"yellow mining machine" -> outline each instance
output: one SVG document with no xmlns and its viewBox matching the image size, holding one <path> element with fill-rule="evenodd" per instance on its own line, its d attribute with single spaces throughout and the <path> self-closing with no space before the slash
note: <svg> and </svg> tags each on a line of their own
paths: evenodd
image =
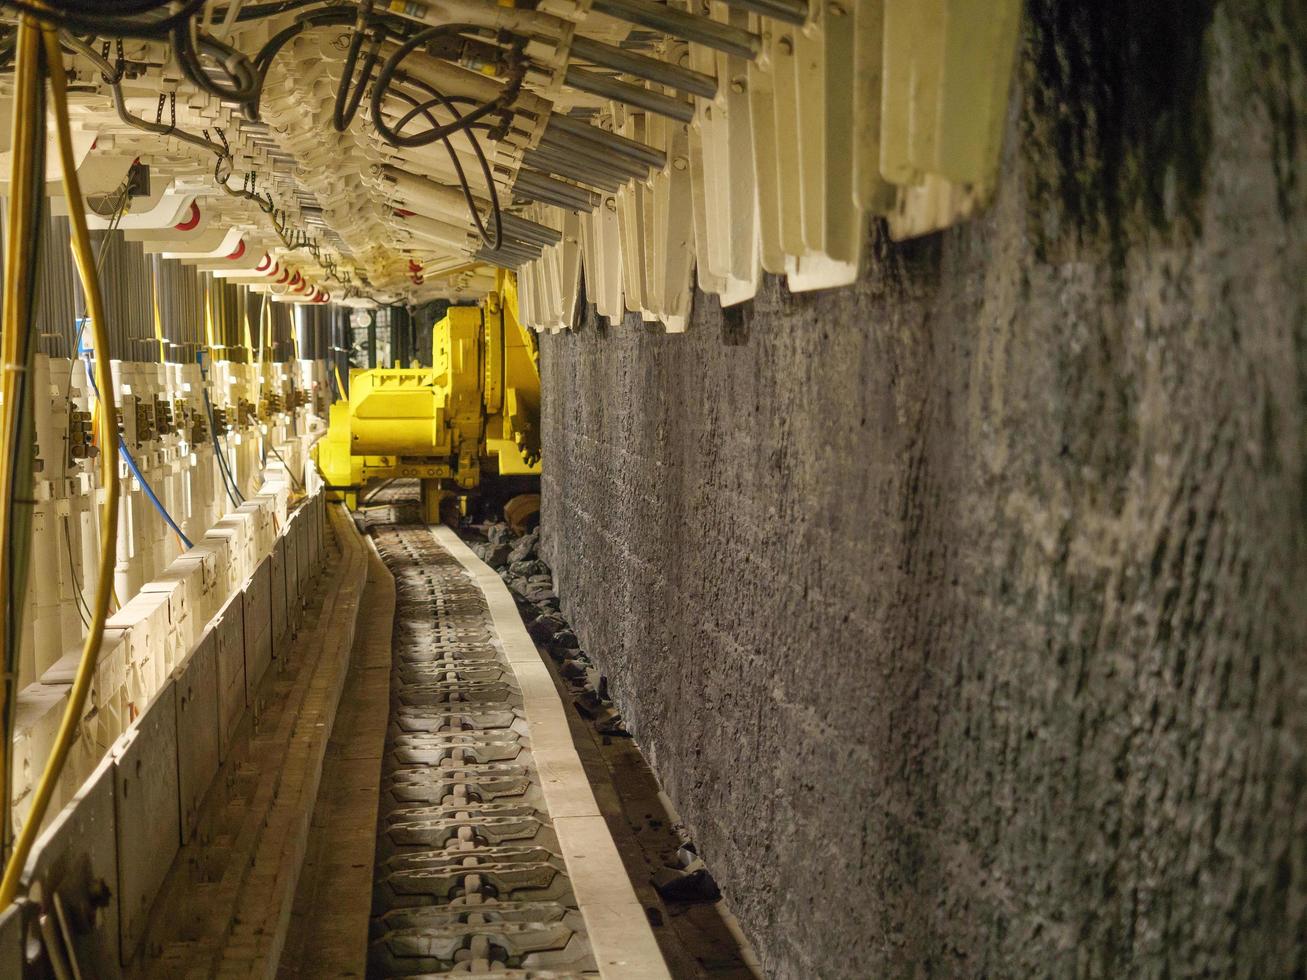
<svg viewBox="0 0 1307 980">
<path fill-rule="evenodd" d="M 517 491 L 540 473 L 538 350 L 533 333 L 518 321 L 515 278 L 501 271 L 497 287 L 480 306 L 453 306 L 433 327 L 432 366 L 350 370 L 347 395 L 330 407 L 328 434 L 317 445 L 317 462 L 332 492 L 354 509 L 363 488 L 371 482 L 399 478 L 421 478 L 424 516 L 429 524 L 440 521 L 442 504 L 457 500 L 465 510 L 470 496 L 491 481 Z"/>
</svg>

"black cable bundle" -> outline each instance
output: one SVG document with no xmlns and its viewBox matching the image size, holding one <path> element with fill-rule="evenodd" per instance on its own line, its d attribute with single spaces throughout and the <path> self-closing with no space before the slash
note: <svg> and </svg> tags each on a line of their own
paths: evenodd
<svg viewBox="0 0 1307 980">
<path fill-rule="evenodd" d="M 510 80 L 498 97 L 484 104 L 460 97 L 446 97 L 431 85 L 400 72 L 400 65 L 412 52 L 436 40 L 479 29 L 473 25 L 453 24 L 427 28 L 409 36 L 383 65 L 380 74 L 372 85 L 370 112 L 374 128 L 385 142 L 398 148 L 414 148 L 440 141 L 445 144 L 478 234 L 489 249 L 496 250 L 502 245 L 502 213 L 491 167 L 473 128 L 484 118 L 509 106 L 520 91 L 526 75 L 519 44 L 509 50 Z M 380 47 L 387 39 L 407 30 L 407 23 L 373 16 L 371 0 L 367 0 L 355 15 L 337 8 L 308 12 L 270 39 L 253 59 L 259 82 L 253 97 L 242 105 L 247 119 L 258 119 L 258 103 L 267 71 L 284 46 L 308 28 L 319 26 L 337 26 L 352 23 L 354 27 L 333 109 L 333 127 L 343 133 L 356 116 L 372 74 L 380 60 Z M 449 137 L 464 132 L 476 156 L 489 194 L 493 234 L 487 230 L 464 170 Z M 382 117 L 383 102 L 392 95 L 413 107 L 393 128 Z M 403 129 L 419 115 L 426 119 L 430 127 L 419 133 L 403 136 Z M 374 32 L 360 72 L 354 77 L 367 31 Z M 442 126 L 431 111 L 441 107 L 454 118 Z M 423 102 L 396 86 L 412 86 L 428 96 Z M 459 113 L 456 102 L 475 106 L 468 114 Z"/>
<path fill-rule="evenodd" d="M 242 103 L 257 95 L 261 87 L 261 83 L 249 58 L 233 47 L 199 30 L 193 19 L 187 19 L 174 25 L 170 36 L 174 54 L 186 78 L 199 89 L 221 100 Z M 226 75 L 229 84 L 223 84 L 210 77 L 203 64 L 203 58 L 208 58 Z"/>
<path fill-rule="evenodd" d="M 53 23 L 75 34 L 144 39 L 166 38 L 178 25 L 186 25 L 203 8 L 205 0 L 185 0 L 178 9 L 167 14 L 168 0 L 56 0 L 48 6 L 41 6 L 22 0 L 0 0 L 0 7 L 21 12 L 46 23 Z"/>
<path fill-rule="evenodd" d="M 522 40 L 514 37 L 504 53 L 509 79 L 497 97 L 481 104 L 470 98 L 447 96 L 428 83 L 401 72 L 400 66 L 411 53 L 439 41 L 481 31 L 475 24 L 447 24 L 416 30 L 410 21 L 373 11 L 373 0 L 366 0 L 356 9 L 333 6 L 306 11 L 266 42 L 253 58 L 199 28 L 205 0 L 173 0 L 54 0 L 48 8 L 26 0 L 0 0 L 0 6 L 61 26 L 69 34 L 64 43 L 95 60 L 113 89 L 119 116 L 130 125 L 212 150 L 219 157 L 214 177 L 229 194 L 248 198 L 273 217 L 277 232 L 288 247 L 306 247 L 317 253 L 314 243 L 295 238 L 276 214 L 270 196 L 255 193 L 249 183 L 238 192 L 223 179 L 224 163 L 230 178 L 231 154 L 226 147 L 177 128 L 175 124 L 151 123 L 127 113 L 120 88 L 122 60 L 116 70 L 91 47 L 91 38 L 117 38 L 121 38 L 168 39 L 185 78 L 198 89 L 223 101 L 239 103 L 247 120 L 258 121 L 261 95 L 270 66 L 285 45 L 310 27 L 354 26 L 335 100 L 332 120 L 335 130 L 344 132 L 356 117 L 371 83 L 369 114 L 378 135 L 391 146 L 407 150 L 443 141 L 478 234 L 486 248 L 498 250 L 503 240 L 501 206 L 491 167 L 475 130 L 492 128 L 482 120 L 508 109 L 520 92 L 527 72 Z M 489 229 L 450 137 L 462 133 L 476 156 L 489 197 Z M 277 0 L 243 7 L 236 16 L 241 21 L 272 17 L 326 0 Z M 411 107 L 392 128 L 383 116 L 383 106 L 391 96 Z M 7 62 L 12 50 L 12 34 L 0 37 L 0 69 Z M 398 48 L 381 64 L 381 46 L 389 39 L 404 39 Z M 419 132 L 405 133 L 407 126 L 420 116 L 428 125 Z M 434 112 L 441 109 L 451 120 L 441 123 Z M 229 7 L 214 10 L 215 16 L 224 17 Z"/>
<path fill-rule="evenodd" d="M 355 68 L 364 37 L 365 27 L 370 17 L 373 5 L 372 0 L 365 0 L 360 6 L 356 25 L 350 41 L 340 82 L 338 86 L 333 111 L 333 127 L 338 132 L 344 132 L 357 114 L 368 82 L 379 58 L 380 47 L 388 35 L 384 25 L 378 23 L 358 82 L 354 85 Z M 352 95 L 349 87 L 354 83 Z"/>
<path fill-rule="evenodd" d="M 526 73 L 526 63 L 521 54 L 522 43 L 518 41 L 506 52 L 509 64 L 509 80 L 497 97 L 481 104 L 463 97 L 447 97 L 433 86 L 400 72 L 400 65 L 412 52 L 438 39 L 478 30 L 474 24 L 449 24 L 427 28 L 411 36 L 386 60 L 372 88 L 370 110 L 373 126 L 384 141 L 398 148 L 415 148 L 441 141 L 445 146 L 458 179 L 478 234 L 489 249 L 498 250 L 502 243 L 502 218 L 501 207 L 491 168 L 474 130 L 482 119 L 508 108 L 520 92 Z M 478 160 L 490 199 L 494 233 L 488 233 L 463 169 L 449 137 L 460 132 L 466 136 Z M 385 121 L 382 110 L 385 100 L 390 94 L 413 106 L 393 128 Z M 405 136 L 402 131 L 418 116 L 424 117 L 430 127 L 420 132 Z M 413 87 L 430 97 L 422 101 L 394 87 L 398 83 Z M 438 107 L 453 117 L 451 122 L 440 124 L 431 111 Z M 464 114 L 457 109 L 455 103 L 471 104 L 475 108 Z"/>
</svg>

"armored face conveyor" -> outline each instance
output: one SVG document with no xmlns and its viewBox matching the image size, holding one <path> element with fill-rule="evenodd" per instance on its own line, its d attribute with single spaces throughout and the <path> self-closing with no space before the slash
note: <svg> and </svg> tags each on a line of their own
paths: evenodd
<svg viewBox="0 0 1307 980">
<path fill-rule="evenodd" d="M 373 529 L 378 552 L 395 579 L 396 600 L 389 725 L 382 768 L 379 837 L 368 970 L 376 978 L 523 969 L 523 976 L 661 978 L 668 973 L 576 754 L 558 694 L 502 580 L 447 528 L 389 523 Z"/>
</svg>

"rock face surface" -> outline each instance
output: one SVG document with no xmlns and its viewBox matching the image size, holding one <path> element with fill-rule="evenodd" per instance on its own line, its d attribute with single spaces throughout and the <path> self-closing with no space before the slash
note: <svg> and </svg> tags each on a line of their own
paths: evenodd
<svg viewBox="0 0 1307 980">
<path fill-rule="evenodd" d="M 1307 972 L 1307 13 L 1299 0 L 1029 2 L 1026 13 L 1000 183 L 992 208 L 968 225 L 903 245 L 870 228 L 867 272 L 850 290 L 794 296 L 769 277 L 749 311 L 726 315 L 700 294 L 688 334 L 669 337 L 633 318 L 542 338 L 544 413 L 543 549 L 566 613 L 773 977 L 1284 975 Z"/>
</svg>

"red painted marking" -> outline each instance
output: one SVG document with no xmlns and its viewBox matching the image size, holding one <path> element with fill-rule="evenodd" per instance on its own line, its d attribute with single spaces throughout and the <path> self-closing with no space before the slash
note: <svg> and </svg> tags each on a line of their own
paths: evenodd
<svg viewBox="0 0 1307 980">
<path fill-rule="evenodd" d="M 192 201 L 190 205 L 190 212 L 188 218 L 175 225 L 175 230 L 184 231 L 189 231 L 193 229 L 198 225 L 201 215 L 200 208 L 196 202 Z"/>
</svg>

